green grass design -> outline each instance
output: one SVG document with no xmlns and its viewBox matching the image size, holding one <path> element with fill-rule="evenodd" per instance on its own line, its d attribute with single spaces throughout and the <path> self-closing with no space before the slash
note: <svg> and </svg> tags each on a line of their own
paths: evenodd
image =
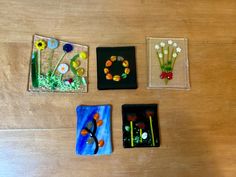
<svg viewBox="0 0 236 177">
<path fill-rule="evenodd" d="M 61 81 L 61 76 L 55 75 L 51 76 L 51 72 L 49 72 L 45 75 L 41 75 L 38 81 L 40 87 L 54 91 L 54 90 L 63 91 L 73 91 L 81 89 L 81 86 L 83 86 L 82 79 L 83 78 L 79 77 L 78 76 L 73 78 L 73 82 L 70 84 L 66 84 L 62 79 Z"/>
</svg>

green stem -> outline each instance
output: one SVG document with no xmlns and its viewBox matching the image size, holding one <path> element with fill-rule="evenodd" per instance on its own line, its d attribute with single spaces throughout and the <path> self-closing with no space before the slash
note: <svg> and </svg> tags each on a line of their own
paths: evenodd
<svg viewBox="0 0 236 177">
<path fill-rule="evenodd" d="M 161 47 L 162 56 L 164 56 L 162 57 L 163 61 L 163 65 L 165 65 L 165 61 L 164 58 L 165 58 L 164 53 L 164 49 L 165 48 Z"/>
<path fill-rule="evenodd" d="M 55 72 L 57 69 L 60 63 L 63 59 L 66 54 L 66 51 L 60 58 L 57 63 L 53 71 L 51 76 L 52 76 L 56 73 Z"/>
<path fill-rule="evenodd" d="M 142 129 L 140 127 L 140 141 L 142 144 Z"/>
<path fill-rule="evenodd" d="M 135 146 L 134 145 L 133 138 L 133 123 L 134 122 L 130 121 L 131 133 L 131 147 Z"/>
<path fill-rule="evenodd" d="M 154 135 L 152 122 L 152 118 L 153 117 L 149 116 L 150 126 L 152 138 L 152 145 L 155 146 Z"/>
<path fill-rule="evenodd" d="M 52 49 L 51 52 L 50 57 L 48 59 L 49 70 L 51 71 L 52 69 L 52 60 L 54 55 L 54 51 L 56 50 Z"/>
<path fill-rule="evenodd" d="M 160 67 L 162 71 L 162 67 L 161 58 L 160 60 L 159 55 L 157 51 L 157 55 L 160 66 Z"/>
<path fill-rule="evenodd" d="M 176 61 L 177 56 L 176 58 L 174 58 L 172 66 L 172 72 Z"/>
<path fill-rule="evenodd" d="M 173 53 L 174 51 L 174 48 L 172 48 L 172 50 L 171 54 L 169 58 L 172 64 Z"/>
<path fill-rule="evenodd" d="M 166 78 L 165 78 L 164 82 L 165 80 L 165 85 L 167 85 L 169 80 Z"/>
<path fill-rule="evenodd" d="M 169 44 L 168 46 L 168 52 L 167 59 L 167 63 L 169 60 Z"/>
<path fill-rule="evenodd" d="M 38 50 L 38 61 L 37 59 L 38 63 L 37 61 L 38 69 L 38 78 L 40 78 L 41 68 L 41 52 L 42 51 Z"/>
<path fill-rule="evenodd" d="M 173 60 L 172 69 L 173 71 L 174 67 L 176 60 L 178 56 L 178 53 L 177 55 Z"/>
<path fill-rule="evenodd" d="M 60 74 L 60 79 L 62 82 L 63 75 L 64 74 Z"/>
</svg>

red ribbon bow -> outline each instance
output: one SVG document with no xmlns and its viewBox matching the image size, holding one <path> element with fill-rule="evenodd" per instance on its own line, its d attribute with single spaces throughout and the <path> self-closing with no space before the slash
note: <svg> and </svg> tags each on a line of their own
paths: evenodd
<svg viewBox="0 0 236 177">
<path fill-rule="evenodd" d="M 169 80 L 173 79 L 173 73 L 171 72 L 162 72 L 160 76 L 161 79 L 163 79 L 167 78 Z"/>
</svg>

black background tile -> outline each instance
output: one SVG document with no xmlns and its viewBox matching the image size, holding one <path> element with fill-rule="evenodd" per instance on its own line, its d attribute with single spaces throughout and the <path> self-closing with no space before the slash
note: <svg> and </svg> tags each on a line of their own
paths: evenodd
<svg viewBox="0 0 236 177">
<path fill-rule="evenodd" d="M 154 135 L 155 147 L 159 147 L 160 145 L 159 136 L 158 117 L 158 105 L 156 104 L 123 104 L 122 107 L 123 127 L 122 125 L 123 133 L 123 146 L 126 148 L 131 148 L 131 143 L 130 139 L 131 139 L 130 131 L 125 131 L 125 126 L 129 126 L 130 128 L 130 123 L 128 120 L 128 115 L 135 114 L 137 118 L 136 119 L 133 123 L 134 131 L 133 130 L 134 136 L 135 137 L 136 136 L 140 137 L 139 134 L 139 129 L 136 125 L 136 124 L 141 122 L 145 124 L 145 129 L 144 127 L 143 132 L 147 132 L 148 134 L 148 138 L 141 143 L 137 141 L 137 143 L 134 143 L 134 147 L 153 147 L 152 142 L 150 124 L 149 118 L 146 114 L 147 111 L 152 111 L 153 113 L 152 119 L 153 131 Z"/>
<path fill-rule="evenodd" d="M 135 47 L 131 46 L 127 47 L 98 47 L 97 50 L 97 86 L 99 90 L 114 89 L 137 89 L 136 68 L 135 51 Z M 129 64 L 130 72 L 127 77 L 126 79 L 122 79 L 118 82 L 112 80 L 108 80 L 106 79 L 106 75 L 104 73 L 105 64 L 108 59 L 112 56 L 121 56 L 126 60 L 128 60 Z M 124 67 L 122 66 L 122 62 L 116 61 L 117 62 L 113 62 L 113 65 L 108 69 L 112 70 L 109 72 L 113 75 L 117 74 L 120 75 L 123 73 Z"/>
</svg>

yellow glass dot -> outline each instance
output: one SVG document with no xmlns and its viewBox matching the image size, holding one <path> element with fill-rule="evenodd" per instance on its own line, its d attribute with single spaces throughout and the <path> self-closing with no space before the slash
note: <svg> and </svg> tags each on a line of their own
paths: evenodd
<svg viewBox="0 0 236 177">
<path fill-rule="evenodd" d="M 119 80 L 120 82 L 120 78 L 121 79 L 119 75 L 115 75 L 113 78 L 113 80 L 118 82 Z"/>
<path fill-rule="evenodd" d="M 116 61 L 116 56 L 111 56 L 110 59 L 112 62 Z"/>
<path fill-rule="evenodd" d="M 73 67 L 76 68 L 80 66 L 80 61 L 78 59 L 77 61 L 73 61 L 72 64 Z"/>
<path fill-rule="evenodd" d="M 122 63 L 122 64 L 124 67 L 128 67 L 129 66 L 129 62 L 126 60 L 125 59 Z"/>
<path fill-rule="evenodd" d="M 130 69 L 129 68 L 125 68 L 124 72 L 126 73 L 124 74 L 129 74 L 130 73 Z"/>
<path fill-rule="evenodd" d="M 109 69 L 108 68 L 104 68 L 104 72 L 106 75 L 109 71 Z"/>
<path fill-rule="evenodd" d="M 86 59 L 87 57 L 87 56 L 86 52 L 80 52 L 80 58 L 82 59 Z"/>
<path fill-rule="evenodd" d="M 81 76 L 85 73 L 85 69 L 83 68 L 79 68 L 77 71 L 77 75 L 80 76 Z"/>
</svg>

